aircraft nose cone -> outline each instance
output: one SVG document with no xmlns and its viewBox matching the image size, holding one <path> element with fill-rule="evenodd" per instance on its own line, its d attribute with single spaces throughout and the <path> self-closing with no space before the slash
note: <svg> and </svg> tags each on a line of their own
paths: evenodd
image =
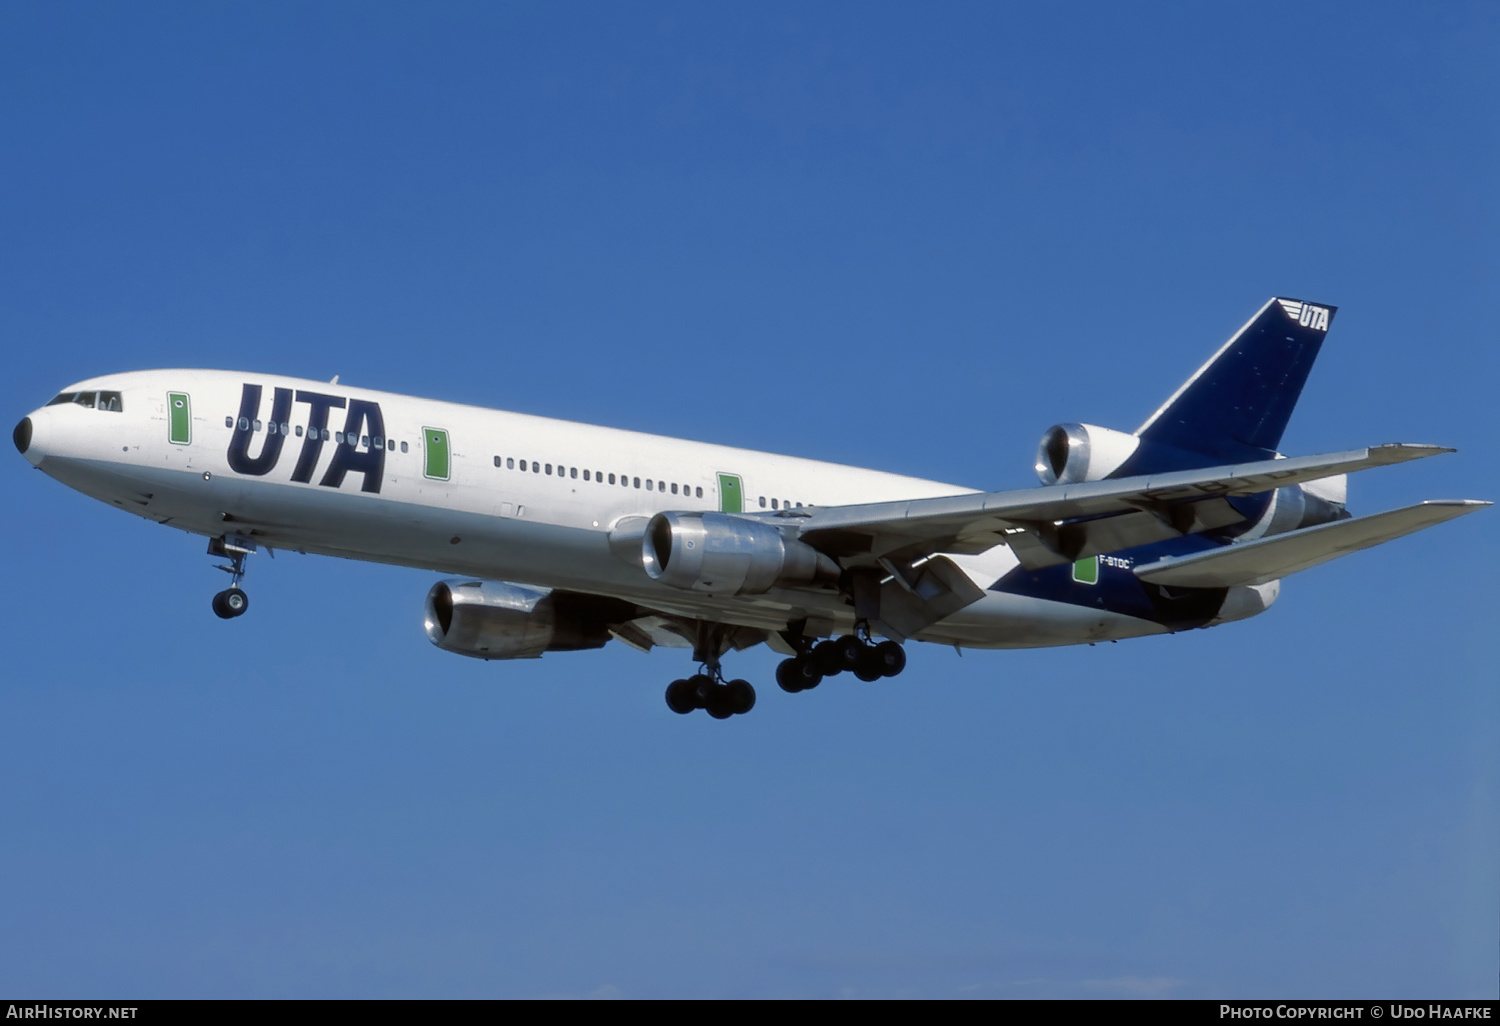
<svg viewBox="0 0 1500 1026">
<path fill-rule="evenodd" d="M 19 452 L 24 455 L 30 447 L 33 433 L 33 426 L 30 418 L 25 416 L 16 426 L 13 432 L 13 440 Z"/>
</svg>

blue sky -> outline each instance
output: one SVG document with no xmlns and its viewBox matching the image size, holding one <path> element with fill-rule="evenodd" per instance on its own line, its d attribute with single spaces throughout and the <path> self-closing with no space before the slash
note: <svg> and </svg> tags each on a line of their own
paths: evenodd
<svg viewBox="0 0 1500 1026">
<path fill-rule="evenodd" d="M 72 381 L 113 370 L 205 365 L 284 373 L 864 465 L 980 487 L 1027 486 L 1036 439 L 1059 420 L 1133 428 L 1271 294 L 1298 296 L 1342 308 L 1283 445 L 1296 455 L 1398 440 L 1457 445 L 1461 454 L 1355 477 L 1350 501 L 1364 513 L 1427 498 L 1496 498 L 1497 11 L 1489 4 L 938 5 L 14 4 L 0 8 L 0 398 L 14 421 Z M 75 495 L 13 456 L 3 474 L 0 612 L 0 993 L 58 996 L 1496 996 L 1500 841 L 1494 513 L 1483 513 L 1292 578 L 1269 615 L 1220 629 L 1090 648 L 964 654 L 918 645 L 901 679 L 782 695 L 766 650 L 736 656 L 732 670 L 762 685 L 755 713 L 724 723 L 669 714 L 660 692 L 686 661 L 619 649 L 489 665 L 438 652 L 419 629 L 430 573 L 292 555 L 251 561 L 251 615 L 225 624 L 208 610 L 220 578 L 196 540 Z"/>
</svg>

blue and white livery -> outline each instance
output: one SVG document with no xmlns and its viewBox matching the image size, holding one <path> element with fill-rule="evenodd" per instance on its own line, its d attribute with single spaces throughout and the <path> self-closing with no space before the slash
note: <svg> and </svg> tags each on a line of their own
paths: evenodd
<svg viewBox="0 0 1500 1026">
<path fill-rule="evenodd" d="M 1432 501 L 1357 519 L 1345 509 L 1348 473 L 1452 451 L 1427 445 L 1388 445 L 1318 456 L 1285 458 L 1278 446 L 1337 308 L 1274 297 L 1134 433 L 1074 423 L 1049 428 L 1037 451 L 1038 488 L 991 493 L 875 471 L 259 373 L 164 369 L 108 375 L 72 385 L 16 425 L 14 443 L 32 465 L 78 491 L 147 519 L 205 537 L 233 579 L 212 606 L 227 621 L 249 608 L 242 582 L 248 554 L 283 549 L 426 568 L 446 576 L 426 596 L 425 632 L 440 649 L 484 659 L 514 659 L 608 644 L 690 649 L 699 672 L 670 683 L 666 703 L 680 714 L 702 708 L 717 719 L 750 711 L 756 690 L 721 671 L 726 653 L 764 643 L 784 655 L 776 680 L 788 692 L 803 691 L 845 670 L 869 681 L 901 672 L 910 640 L 974 648 L 1014 648 L 1089 643 L 1206 627 L 1256 615 L 1275 602 L 1283 576 L 1490 505 L 1470 500 Z"/>
</svg>

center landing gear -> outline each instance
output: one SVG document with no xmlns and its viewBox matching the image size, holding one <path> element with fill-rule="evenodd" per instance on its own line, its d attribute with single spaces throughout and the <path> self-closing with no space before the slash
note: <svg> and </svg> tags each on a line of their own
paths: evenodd
<svg viewBox="0 0 1500 1026">
<path fill-rule="evenodd" d="M 778 684 L 785 692 L 794 693 L 814 688 L 826 678 L 847 670 L 863 681 L 872 682 L 883 677 L 893 677 L 902 672 L 906 664 L 906 655 L 902 646 L 891 639 L 876 643 L 869 638 L 867 627 L 860 623 L 856 628 L 857 633 L 806 645 L 798 655 L 782 661 L 775 672 Z"/>
<path fill-rule="evenodd" d="M 665 691 L 666 704 L 676 713 L 686 714 L 703 708 L 711 717 L 722 720 L 734 715 L 747 713 L 755 706 L 756 694 L 752 685 L 741 678 L 724 682 L 719 659 L 728 646 L 727 634 L 722 625 L 698 624 L 694 644 L 694 657 L 700 664 L 700 672 L 688 678 L 674 680 Z"/>
<path fill-rule="evenodd" d="M 231 587 L 213 596 L 212 605 L 214 613 L 222 619 L 232 619 L 242 615 L 248 610 L 248 596 L 240 586 L 245 574 L 244 558 L 256 550 L 255 542 L 238 535 L 229 535 L 209 540 L 208 554 L 229 559 L 229 565 L 218 565 L 217 568 L 231 574 Z"/>
</svg>

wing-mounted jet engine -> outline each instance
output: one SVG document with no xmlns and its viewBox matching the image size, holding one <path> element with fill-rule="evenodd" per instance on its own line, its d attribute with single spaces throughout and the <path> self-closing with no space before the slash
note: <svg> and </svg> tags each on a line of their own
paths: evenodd
<svg viewBox="0 0 1500 1026">
<path fill-rule="evenodd" d="M 648 524 L 642 542 L 642 563 L 651 578 L 673 587 L 716 594 L 762 594 L 774 587 L 828 584 L 837 581 L 841 569 L 831 558 L 804 542 L 786 538 L 774 525 L 721 513 L 666 512 L 655 515 Z"/>
<path fill-rule="evenodd" d="M 634 605 L 617 600 L 502 582 L 470 580 L 446 580 L 435 584 L 426 597 L 424 627 L 431 642 L 443 650 L 486 660 L 538 658 L 545 652 L 601 648 L 610 640 L 609 623 L 629 621 L 636 615 Z"/>
</svg>

